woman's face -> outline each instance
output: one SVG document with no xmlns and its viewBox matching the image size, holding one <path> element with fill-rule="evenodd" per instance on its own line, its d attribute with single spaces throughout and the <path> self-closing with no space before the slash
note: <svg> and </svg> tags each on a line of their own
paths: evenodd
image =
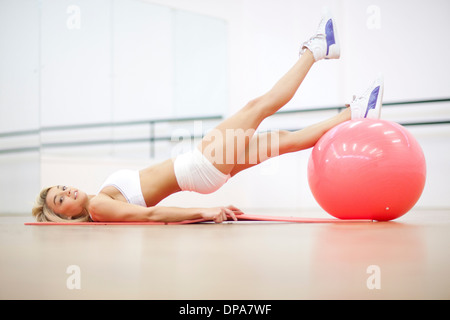
<svg viewBox="0 0 450 320">
<path fill-rule="evenodd" d="M 75 217 L 83 213 L 88 201 L 88 197 L 86 193 L 73 187 L 63 186 L 58 185 L 58 186 L 53 187 L 48 191 L 46 199 L 47 206 L 54 212 L 60 215 L 63 215 L 67 217 Z"/>
</svg>

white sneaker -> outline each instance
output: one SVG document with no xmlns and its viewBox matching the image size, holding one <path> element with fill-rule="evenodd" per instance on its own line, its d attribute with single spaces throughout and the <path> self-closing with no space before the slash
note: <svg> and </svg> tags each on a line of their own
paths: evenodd
<svg viewBox="0 0 450 320">
<path fill-rule="evenodd" d="M 322 20 L 320 21 L 318 29 L 316 35 L 306 42 L 301 45 L 300 56 L 308 49 L 312 52 L 316 61 L 324 59 L 338 59 L 340 56 L 340 47 L 339 40 L 336 28 L 336 21 L 333 17 L 330 9 L 326 7 L 323 10 Z"/>
<path fill-rule="evenodd" d="M 350 103 L 351 113 L 351 118 L 354 119 L 368 118 L 379 119 L 381 115 L 381 111 L 384 89 L 384 80 L 382 75 L 380 74 L 366 91 L 366 92 L 359 97 L 354 96 L 354 100 Z"/>
</svg>

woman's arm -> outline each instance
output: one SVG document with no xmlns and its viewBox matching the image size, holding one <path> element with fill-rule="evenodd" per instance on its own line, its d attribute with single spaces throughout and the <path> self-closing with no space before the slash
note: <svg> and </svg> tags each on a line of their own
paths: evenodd
<svg viewBox="0 0 450 320">
<path fill-rule="evenodd" d="M 188 220 L 202 219 L 209 220 L 219 223 L 227 220 L 228 216 L 236 220 L 236 216 L 243 213 L 234 206 L 210 208 L 188 208 L 166 207 L 144 207 L 115 200 L 103 194 L 100 194 L 90 201 L 89 207 L 89 211 L 94 221 L 98 221 L 121 222 L 125 221 L 142 222 L 178 222 Z"/>
<path fill-rule="evenodd" d="M 188 208 L 166 207 L 151 207 L 151 213 L 152 221 L 176 222 L 180 221 L 197 219 L 201 219 L 210 220 L 219 223 L 225 221 L 230 217 L 235 221 L 237 221 L 236 215 L 244 214 L 243 212 L 237 208 L 233 206 L 226 207 L 200 208 Z"/>
</svg>

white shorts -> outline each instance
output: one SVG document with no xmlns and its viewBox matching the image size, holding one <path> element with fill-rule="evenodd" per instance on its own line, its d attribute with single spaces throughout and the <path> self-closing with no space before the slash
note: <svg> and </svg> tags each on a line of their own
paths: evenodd
<svg viewBox="0 0 450 320">
<path fill-rule="evenodd" d="M 178 183 L 182 191 L 192 191 L 204 194 L 208 194 L 217 190 L 225 184 L 231 176 L 225 174 L 220 171 L 196 148 L 194 150 L 180 155 L 175 160 L 174 165 L 175 175 Z"/>
</svg>

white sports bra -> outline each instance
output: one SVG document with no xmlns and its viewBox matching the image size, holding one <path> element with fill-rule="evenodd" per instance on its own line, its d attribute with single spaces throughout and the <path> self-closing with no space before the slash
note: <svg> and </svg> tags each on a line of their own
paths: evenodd
<svg viewBox="0 0 450 320">
<path fill-rule="evenodd" d="M 104 188 L 108 186 L 113 186 L 121 192 L 121 193 L 126 199 L 128 203 L 139 205 L 145 207 L 147 207 L 146 203 L 141 190 L 139 172 L 138 170 L 119 170 L 110 175 L 99 189 L 98 194 Z"/>
</svg>

